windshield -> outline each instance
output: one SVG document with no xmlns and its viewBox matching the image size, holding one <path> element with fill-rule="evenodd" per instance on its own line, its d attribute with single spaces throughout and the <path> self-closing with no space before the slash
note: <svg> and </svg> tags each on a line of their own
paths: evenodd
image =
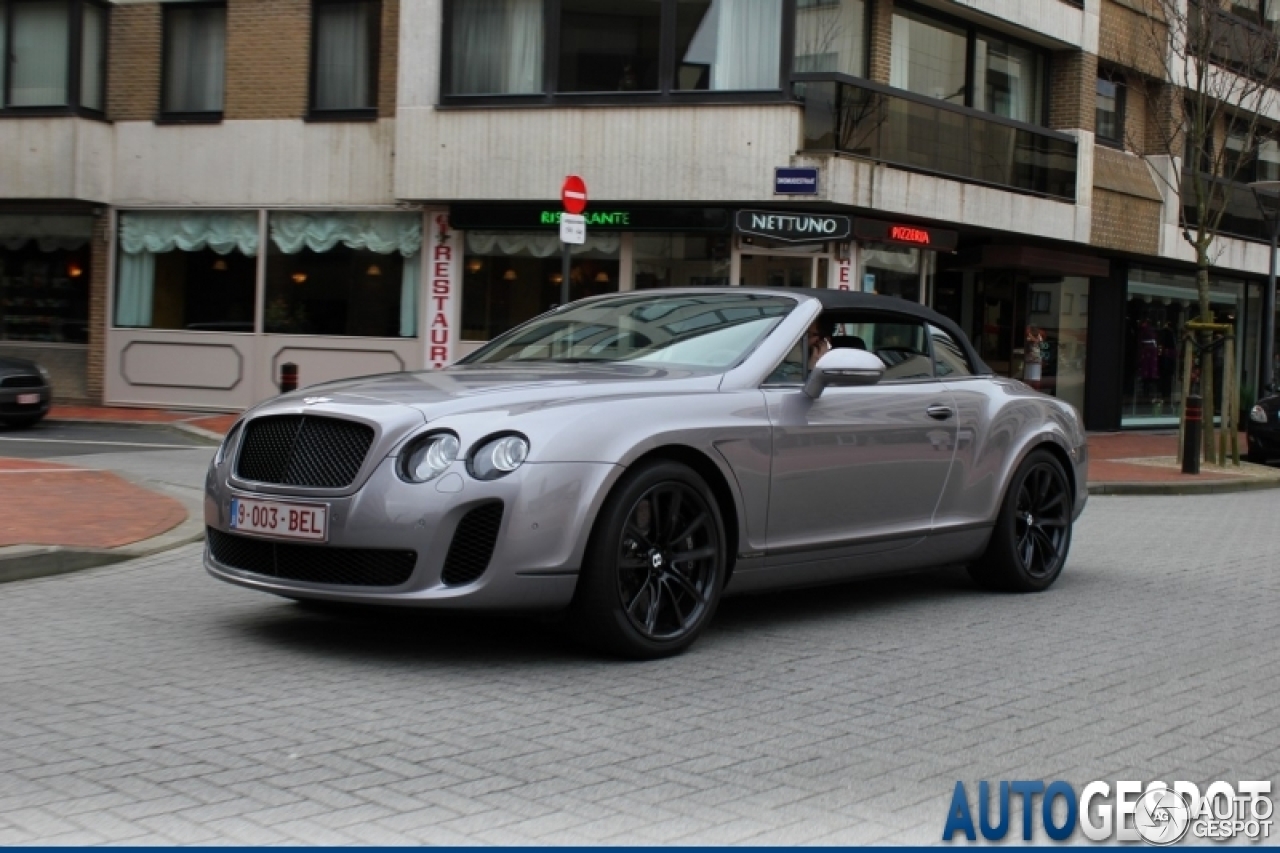
<svg viewBox="0 0 1280 853">
<path fill-rule="evenodd" d="M 541 316 L 499 337 L 460 362 L 464 364 L 511 362 L 621 362 L 644 365 L 676 365 L 706 369 L 727 369 L 742 360 L 798 304 L 794 299 L 778 296 L 724 293 L 683 295 L 652 293 L 623 295 L 576 305 Z"/>
</svg>

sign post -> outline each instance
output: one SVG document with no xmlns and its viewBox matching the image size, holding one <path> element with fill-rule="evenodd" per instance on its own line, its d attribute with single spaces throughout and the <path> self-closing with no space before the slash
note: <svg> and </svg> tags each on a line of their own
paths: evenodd
<svg viewBox="0 0 1280 853">
<path fill-rule="evenodd" d="M 564 211 L 561 215 L 560 227 L 560 235 L 562 243 L 562 272 L 560 304 L 565 305 L 570 301 L 571 245 L 585 243 L 586 235 L 586 225 L 585 218 L 582 214 L 587 205 L 587 188 L 582 178 L 576 175 L 568 175 L 562 186 L 561 197 Z"/>
</svg>

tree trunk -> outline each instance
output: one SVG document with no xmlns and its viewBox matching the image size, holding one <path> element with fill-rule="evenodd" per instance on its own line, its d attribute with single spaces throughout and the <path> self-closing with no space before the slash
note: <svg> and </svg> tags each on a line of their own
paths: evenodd
<svg viewBox="0 0 1280 853">
<path fill-rule="evenodd" d="M 1215 408 L 1215 354 L 1208 346 L 1212 340 L 1212 332 L 1202 331 L 1197 336 L 1201 348 L 1197 358 L 1200 368 L 1200 391 L 1203 415 L 1202 429 L 1203 447 L 1203 459 L 1212 464 L 1216 459 L 1216 430 L 1214 418 Z M 1210 292 L 1208 246 L 1198 247 L 1197 287 L 1199 300 L 1199 321 L 1207 323 L 1214 322 L 1210 301 Z"/>
</svg>

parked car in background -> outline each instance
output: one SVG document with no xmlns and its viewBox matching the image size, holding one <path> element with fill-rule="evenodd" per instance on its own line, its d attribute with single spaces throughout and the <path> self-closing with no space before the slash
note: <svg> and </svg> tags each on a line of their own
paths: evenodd
<svg viewBox="0 0 1280 853">
<path fill-rule="evenodd" d="M 0 422 L 11 427 L 28 427 L 38 422 L 48 413 L 52 397 L 52 390 L 48 372 L 44 368 L 29 360 L 0 356 Z"/>
<path fill-rule="evenodd" d="M 1274 459 L 1280 459 L 1280 395 L 1271 395 L 1263 398 L 1253 407 L 1246 422 L 1247 444 L 1247 460 L 1256 463 L 1264 463 Z"/>
<path fill-rule="evenodd" d="M 206 485 L 207 570 L 219 579 L 294 599 L 432 608 L 565 610 L 579 633 L 599 648 L 635 658 L 659 657 L 686 649 L 712 617 L 722 596 L 963 564 L 983 586 L 1031 593 L 1049 588 L 1065 565 L 1074 522 L 1086 502 L 1087 439 L 1074 409 L 1017 381 L 994 377 L 955 324 L 926 307 L 895 298 L 839 291 L 706 288 L 643 291 L 596 297 L 564 306 L 517 327 L 445 370 L 395 374 L 317 385 L 266 402 L 242 416 L 215 455 Z M 821 316 L 832 347 L 809 369 L 809 328 Z"/>
</svg>

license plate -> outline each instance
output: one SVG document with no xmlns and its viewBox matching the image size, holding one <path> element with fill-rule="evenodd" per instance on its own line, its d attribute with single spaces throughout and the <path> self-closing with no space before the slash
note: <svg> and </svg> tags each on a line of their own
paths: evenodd
<svg viewBox="0 0 1280 853">
<path fill-rule="evenodd" d="M 40 401 L 40 395 L 36 393 L 17 394 L 17 403 L 20 405 L 27 405 L 38 404 Z"/>
<path fill-rule="evenodd" d="M 300 504 L 240 498 L 232 498 L 230 505 L 230 525 L 232 529 L 282 538 L 327 542 L 327 522 L 328 506 L 321 504 Z"/>
</svg>

